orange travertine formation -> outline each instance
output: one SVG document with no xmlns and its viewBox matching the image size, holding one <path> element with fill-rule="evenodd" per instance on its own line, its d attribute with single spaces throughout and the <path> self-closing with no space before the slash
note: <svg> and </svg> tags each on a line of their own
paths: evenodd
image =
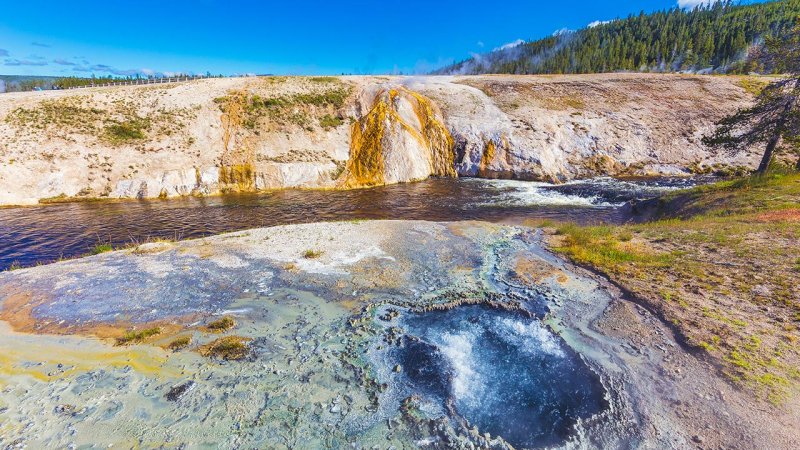
<svg viewBox="0 0 800 450">
<path fill-rule="evenodd" d="M 379 91 L 374 100 L 371 110 L 363 117 L 352 125 L 351 134 L 350 155 L 343 183 L 344 187 L 351 188 L 372 186 L 385 184 L 386 160 L 387 148 L 396 133 L 408 133 L 429 153 L 430 163 L 429 175 L 455 177 L 457 176 L 454 166 L 453 139 L 442 120 L 440 110 L 427 97 L 402 87 Z M 413 110 L 413 120 L 399 112 L 400 102 L 407 102 Z"/>
</svg>

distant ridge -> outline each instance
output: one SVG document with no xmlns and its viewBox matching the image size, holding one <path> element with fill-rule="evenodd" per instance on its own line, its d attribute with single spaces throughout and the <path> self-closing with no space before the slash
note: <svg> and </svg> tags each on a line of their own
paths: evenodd
<svg viewBox="0 0 800 450">
<path fill-rule="evenodd" d="M 53 82 L 58 79 L 58 77 L 52 76 L 38 76 L 16 75 L 0 75 L 0 93 L 22 91 L 29 91 L 37 87 L 48 89 L 52 87 Z"/>
<path fill-rule="evenodd" d="M 736 5 L 731 2 L 719 2 L 714 5 L 690 10 L 675 8 L 648 14 L 644 13 L 606 22 L 595 22 L 588 27 L 577 31 L 561 31 L 543 39 L 507 45 L 493 51 L 438 69 L 434 74 L 561 74 L 614 72 L 621 71 L 745 73 L 770 71 L 747 61 L 746 56 L 767 34 L 785 31 L 800 17 L 800 0 L 779 0 L 765 3 L 746 5 Z"/>
</svg>

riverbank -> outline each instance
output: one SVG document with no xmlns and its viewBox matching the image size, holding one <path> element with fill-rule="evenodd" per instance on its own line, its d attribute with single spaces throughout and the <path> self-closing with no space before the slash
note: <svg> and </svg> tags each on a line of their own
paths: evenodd
<svg viewBox="0 0 800 450">
<path fill-rule="evenodd" d="M 671 195 L 642 206 L 654 220 L 638 225 L 586 227 L 563 225 L 550 228 L 548 244 L 577 263 L 602 273 L 639 302 L 671 324 L 687 344 L 712 361 L 729 380 L 782 407 L 797 410 L 800 387 L 800 352 L 797 344 L 800 339 L 800 205 L 800 174 L 774 174 L 709 185 Z"/>
<path fill-rule="evenodd" d="M 684 175 L 711 172 L 732 173 L 754 165 L 759 156 L 745 152 L 735 155 L 709 150 L 699 140 L 719 119 L 752 101 L 753 81 L 747 77 L 638 74 L 556 76 L 380 77 L 261 77 L 198 80 L 179 85 L 102 87 L 80 90 L 4 94 L 0 101 L 0 206 L 106 198 L 160 198 L 290 188 L 351 188 L 420 180 L 432 176 L 462 176 L 559 182 L 597 176 L 646 175 Z"/>
</svg>

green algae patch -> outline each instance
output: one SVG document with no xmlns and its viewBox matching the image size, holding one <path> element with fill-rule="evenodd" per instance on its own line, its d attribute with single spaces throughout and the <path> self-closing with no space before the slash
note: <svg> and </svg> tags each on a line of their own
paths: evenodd
<svg viewBox="0 0 800 450">
<path fill-rule="evenodd" d="M 250 355 L 250 350 L 249 343 L 252 339 L 239 336 L 227 336 L 215 340 L 205 346 L 201 347 L 200 352 L 203 356 L 226 360 L 240 360 L 244 359 Z"/>
<path fill-rule="evenodd" d="M 496 143 L 492 140 L 488 140 L 485 145 L 480 164 L 480 172 L 485 173 L 491 163 L 494 159 L 496 154 Z"/>
<path fill-rule="evenodd" d="M 62 193 L 56 196 L 43 198 L 38 200 L 38 204 L 56 204 L 79 203 L 83 203 L 104 202 L 111 200 L 107 198 L 89 197 L 73 196 L 69 196 L 64 193 Z"/>
<path fill-rule="evenodd" d="M 235 327 L 236 323 L 234 319 L 228 316 L 225 316 L 217 320 L 210 322 L 207 326 L 208 329 L 214 332 L 223 332 L 231 329 Z"/>
<path fill-rule="evenodd" d="M 221 185 L 234 186 L 240 191 L 252 190 L 255 186 L 255 174 L 256 174 L 254 166 L 251 162 L 247 162 L 240 164 L 235 164 L 227 166 L 223 166 L 219 168 L 219 181 Z"/>
<path fill-rule="evenodd" d="M 30 334 L 14 332 L 6 322 L 0 322 L 0 345 L 4 350 L 0 356 L 0 388 L 13 384 L 15 377 L 22 376 L 45 382 L 64 379 L 100 368 L 131 368 L 138 373 L 146 375 L 156 374 L 166 377 L 178 376 L 181 370 L 164 366 L 166 358 L 160 349 L 147 346 L 133 347 L 112 347 L 101 341 L 78 336 Z"/>
<path fill-rule="evenodd" d="M 129 345 L 133 344 L 140 343 L 151 337 L 155 336 L 161 333 L 161 327 L 154 327 L 142 330 L 131 330 L 116 340 L 116 345 L 120 346 Z"/>
</svg>

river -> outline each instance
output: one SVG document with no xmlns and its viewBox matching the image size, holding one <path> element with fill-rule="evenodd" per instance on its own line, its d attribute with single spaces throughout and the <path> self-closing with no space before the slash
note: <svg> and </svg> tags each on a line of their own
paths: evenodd
<svg viewBox="0 0 800 450">
<path fill-rule="evenodd" d="M 201 198 L 191 197 L 162 200 L 110 200 L 0 209 L 0 271 L 13 266 L 28 266 L 86 254 L 99 244 L 118 246 L 155 239 L 188 239 L 250 228 L 301 223 L 366 219 L 391 219 L 445 221 L 474 220 L 508 223 L 520 223 L 527 220 L 570 221 L 580 223 L 621 223 L 631 219 L 630 211 L 623 206 L 630 200 L 654 197 L 667 191 L 690 186 L 708 180 L 684 178 L 655 178 L 628 180 L 600 178 L 553 185 L 546 183 L 506 180 L 464 179 L 430 179 L 425 181 L 366 189 L 339 191 L 313 190 L 285 190 L 253 194 L 234 194 Z"/>
</svg>

